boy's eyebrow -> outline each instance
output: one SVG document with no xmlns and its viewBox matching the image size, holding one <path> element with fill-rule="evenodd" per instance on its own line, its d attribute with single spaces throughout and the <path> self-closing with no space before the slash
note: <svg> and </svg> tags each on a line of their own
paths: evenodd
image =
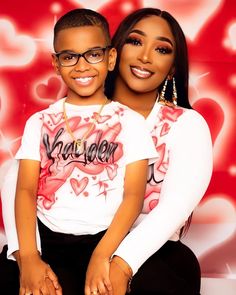
<svg viewBox="0 0 236 295">
<path fill-rule="evenodd" d="M 158 36 L 157 35 L 156 40 L 164 41 L 169 43 L 173 46 L 174 46 L 172 42 L 169 38 L 161 36 Z M 141 35 L 145 37 L 146 35 L 143 31 L 136 29 L 133 30 L 129 33 L 136 33 Z"/>
<path fill-rule="evenodd" d="M 88 48 L 88 50 L 97 49 L 99 49 L 107 47 L 107 45 L 103 45 L 105 46 L 97 46 Z"/>
<path fill-rule="evenodd" d="M 102 47 L 104 46 L 97 46 L 89 48 L 88 49 L 83 52 L 85 52 L 90 50 L 94 50 L 99 49 L 106 47 L 107 46 Z M 62 52 L 65 53 L 77 53 L 73 50 L 69 49 L 65 49 L 59 52 L 62 53 Z"/>
</svg>

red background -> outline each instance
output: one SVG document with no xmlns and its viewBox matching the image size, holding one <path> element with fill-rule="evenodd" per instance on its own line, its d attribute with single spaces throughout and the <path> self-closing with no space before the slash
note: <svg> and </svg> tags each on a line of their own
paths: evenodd
<svg viewBox="0 0 236 295">
<path fill-rule="evenodd" d="M 185 239 L 198 256 L 201 264 L 203 276 L 236 278 L 236 256 L 235 252 L 236 234 L 236 180 L 236 139 L 235 134 L 236 76 L 236 3 L 231 0 L 175 0 L 142 0 L 102 0 L 28 1 L 1 1 L 0 6 L 0 178 L 0 185 L 9 166 L 10 161 L 19 145 L 25 121 L 31 114 L 63 96 L 64 92 L 64 87 L 59 77 L 54 74 L 51 64 L 52 40 L 53 25 L 58 18 L 67 11 L 79 7 L 91 8 L 100 12 L 109 19 L 112 34 L 121 19 L 132 10 L 146 6 L 156 7 L 171 12 L 180 23 L 186 35 L 189 47 L 190 57 L 190 91 L 191 103 L 206 119 L 210 128 L 214 145 L 214 168 L 212 180 L 206 193 L 195 213 L 190 231 Z M 3 224 L 1 218 L 1 207 L 0 209 L 0 250 L 5 241 Z"/>
</svg>

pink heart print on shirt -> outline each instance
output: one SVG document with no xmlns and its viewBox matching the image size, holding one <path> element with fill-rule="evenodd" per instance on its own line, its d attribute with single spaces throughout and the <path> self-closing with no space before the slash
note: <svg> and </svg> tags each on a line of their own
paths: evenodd
<svg viewBox="0 0 236 295">
<path fill-rule="evenodd" d="M 160 134 L 160 136 L 164 136 L 165 135 L 169 132 L 170 128 L 170 125 L 166 122 L 165 122 L 162 127 Z"/>
<path fill-rule="evenodd" d="M 88 177 L 85 177 L 80 180 L 73 178 L 70 179 L 71 188 L 72 187 L 74 192 L 77 196 L 83 192 L 87 186 L 87 185 L 89 181 Z"/>
<path fill-rule="evenodd" d="M 117 174 L 117 170 L 118 166 L 117 164 L 113 164 L 113 165 L 106 166 L 107 173 L 109 178 L 112 180 L 114 179 Z"/>
<path fill-rule="evenodd" d="M 162 110 L 162 114 L 163 118 L 169 120 L 173 122 L 175 122 L 178 118 L 183 112 L 183 110 L 179 108 L 172 108 L 168 107 L 170 108 L 163 108 Z"/>
</svg>

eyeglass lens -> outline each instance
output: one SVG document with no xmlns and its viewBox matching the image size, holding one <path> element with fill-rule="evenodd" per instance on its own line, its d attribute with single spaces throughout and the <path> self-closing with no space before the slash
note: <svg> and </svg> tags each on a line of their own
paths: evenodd
<svg viewBox="0 0 236 295">
<path fill-rule="evenodd" d="M 103 60 L 105 51 L 106 48 L 101 48 L 97 49 L 92 49 L 87 51 L 82 54 L 79 54 L 67 52 L 63 52 L 59 54 L 58 55 L 59 60 L 61 65 L 64 66 L 72 66 L 76 64 L 78 62 L 79 58 L 83 57 L 87 62 L 92 64 L 95 63 L 101 62 Z"/>
</svg>

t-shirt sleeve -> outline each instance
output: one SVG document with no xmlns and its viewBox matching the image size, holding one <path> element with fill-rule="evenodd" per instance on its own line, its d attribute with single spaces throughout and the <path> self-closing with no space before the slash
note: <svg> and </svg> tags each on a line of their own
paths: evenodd
<svg viewBox="0 0 236 295">
<path fill-rule="evenodd" d="M 132 230 L 122 242 L 114 254 L 123 258 L 131 267 L 134 275 L 139 268 L 146 260 L 163 246 L 188 218 L 203 196 L 209 184 L 211 178 L 213 162 L 212 149 L 212 144 L 209 129 L 204 119 L 196 111 L 190 110 L 183 114 L 172 128 L 169 134 L 168 142 L 170 154 L 169 155 L 169 167 L 164 179 L 160 194 L 160 198 L 158 204 L 133 231 Z"/>
<path fill-rule="evenodd" d="M 132 112 L 125 121 L 123 125 L 125 135 L 124 142 L 124 153 L 126 161 L 126 165 L 127 164 L 140 160 L 144 159 L 148 159 L 150 164 L 156 161 L 159 156 L 147 126 L 145 119 L 141 115 Z"/>
<path fill-rule="evenodd" d="M 21 142 L 21 145 L 18 151 L 15 156 L 15 159 L 27 159 L 40 161 L 40 140 L 41 136 L 42 118 L 40 113 L 36 113 L 30 117 L 27 121 L 25 125 L 24 131 Z"/>
</svg>

